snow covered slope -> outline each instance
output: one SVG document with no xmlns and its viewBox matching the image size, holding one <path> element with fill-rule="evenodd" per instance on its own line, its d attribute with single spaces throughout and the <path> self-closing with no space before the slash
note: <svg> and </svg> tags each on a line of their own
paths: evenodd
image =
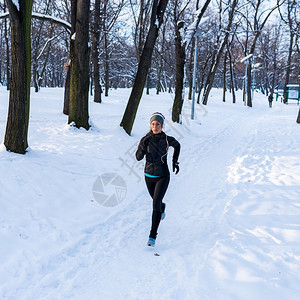
<svg viewBox="0 0 300 300">
<path fill-rule="evenodd" d="M 90 115 L 93 126 L 89 131 L 75 129 L 67 125 L 67 117 L 62 114 L 63 89 L 48 89 L 32 92 L 29 138 L 30 151 L 25 155 L 10 154 L 1 146 L 0 159 L 0 299 L 202 299 L 238 299 L 300 299 L 300 128 L 296 121 L 298 106 L 274 102 L 273 108 L 269 109 L 266 95 L 254 94 L 253 108 L 244 107 L 240 95 L 236 104 L 221 102 L 221 91 L 214 89 L 206 107 L 196 105 L 196 120 L 190 121 L 191 101 L 184 101 L 183 125 L 172 124 L 171 117 L 172 95 L 143 95 L 131 137 L 118 127 L 131 90 L 111 90 L 109 98 L 104 98 L 102 105 L 90 101 Z M 151 202 L 143 178 L 143 162 L 136 163 L 134 155 L 139 140 L 148 130 L 149 115 L 157 110 L 167 117 L 165 131 L 179 140 L 182 146 L 180 158 L 180 171 L 178 175 L 171 174 L 171 181 L 165 199 L 167 206 L 167 217 L 160 225 L 156 249 L 147 249 L 146 242 L 150 228 Z M 93 197 L 93 187 L 97 178 L 105 178 L 104 174 L 113 174 L 121 177 L 127 185 L 120 196 L 111 184 L 105 187 L 105 195 L 117 193 L 123 201 L 118 205 L 103 207 Z M 0 91 L 0 140 L 4 139 L 9 93 L 1 86 Z M 173 152 L 170 148 L 169 163 Z M 156 251 L 161 256 L 153 256 Z"/>
</svg>

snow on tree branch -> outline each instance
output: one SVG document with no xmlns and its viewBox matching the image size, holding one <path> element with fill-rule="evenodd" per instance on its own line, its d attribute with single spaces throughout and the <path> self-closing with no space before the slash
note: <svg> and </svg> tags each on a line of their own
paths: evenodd
<svg viewBox="0 0 300 300">
<path fill-rule="evenodd" d="M 59 34 L 53 37 L 48 39 L 44 45 L 41 51 L 40 52 L 40 53 L 37 58 L 37 60 L 40 58 L 46 48 L 49 43 L 59 36 Z"/>
<path fill-rule="evenodd" d="M 71 32 L 71 24 L 68 22 L 56 17 L 42 14 L 40 13 L 34 13 L 36 12 L 32 13 L 32 17 L 37 19 L 44 20 L 48 20 L 60 25 L 66 28 L 68 32 Z"/>
<path fill-rule="evenodd" d="M 207 0 L 203 6 L 202 9 L 198 9 L 196 12 L 196 18 L 194 22 L 189 26 L 187 30 L 187 34 L 185 38 L 184 43 L 186 44 L 186 48 L 188 47 L 192 40 L 192 39 L 196 33 L 198 27 L 205 12 L 207 8 L 211 1 L 212 0 Z M 205 19 L 202 20 L 205 21 Z"/>
<path fill-rule="evenodd" d="M 39 13 L 32 12 L 32 18 L 33 18 L 41 20 L 47 20 L 53 22 L 62 26 L 70 33 L 71 31 L 71 25 L 70 23 L 59 18 L 43 14 Z M 0 19 L 6 18 L 9 17 L 9 12 L 5 12 L 5 13 L 0 14 Z"/>
<path fill-rule="evenodd" d="M 0 19 L 5 18 L 7 18 L 9 16 L 9 12 L 5 12 L 5 13 L 0 14 Z"/>
</svg>

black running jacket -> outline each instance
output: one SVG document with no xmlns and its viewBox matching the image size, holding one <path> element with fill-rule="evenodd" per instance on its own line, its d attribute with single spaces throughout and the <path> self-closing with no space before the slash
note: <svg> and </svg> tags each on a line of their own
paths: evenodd
<svg viewBox="0 0 300 300">
<path fill-rule="evenodd" d="M 178 162 L 178 159 L 180 151 L 180 144 L 173 136 L 168 136 L 163 132 L 155 135 L 151 130 L 148 134 L 141 139 L 136 153 L 136 159 L 139 161 L 143 159 L 146 154 L 145 173 L 155 176 L 166 176 L 170 175 L 167 163 L 167 157 L 169 145 L 174 148 L 173 159 L 174 162 Z"/>
</svg>

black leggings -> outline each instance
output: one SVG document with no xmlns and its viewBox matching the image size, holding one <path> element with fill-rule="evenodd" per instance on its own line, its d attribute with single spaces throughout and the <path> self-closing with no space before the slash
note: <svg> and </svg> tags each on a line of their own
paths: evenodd
<svg viewBox="0 0 300 300">
<path fill-rule="evenodd" d="M 170 178 L 170 176 L 165 176 L 156 178 L 152 178 L 145 176 L 145 179 L 148 190 L 153 200 L 153 201 L 152 224 L 150 233 L 150 237 L 154 238 L 155 240 L 157 233 L 158 227 L 161 219 L 162 207 L 162 200 L 167 190 L 169 184 Z"/>
</svg>

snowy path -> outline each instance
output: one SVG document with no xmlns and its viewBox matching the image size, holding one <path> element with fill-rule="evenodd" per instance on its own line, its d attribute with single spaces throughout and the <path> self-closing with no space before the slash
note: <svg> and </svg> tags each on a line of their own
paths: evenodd
<svg viewBox="0 0 300 300">
<path fill-rule="evenodd" d="M 240 140 L 248 134 L 248 130 L 253 124 L 246 119 L 247 126 L 240 130 L 241 119 L 222 123 L 215 134 L 190 147 L 182 142 L 184 157 L 181 161 L 181 174 L 173 178 L 166 197 L 168 212 L 167 219 L 161 223 L 161 229 L 155 250 L 145 248 L 145 243 L 148 235 L 151 204 L 147 192 L 143 192 L 140 197 L 123 211 L 113 216 L 105 223 L 89 229 L 85 234 L 82 239 L 61 254 L 61 259 L 53 258 L 58 268 L 53 274 L 53 286 L 63 282 L 62 288 L 66 298 L 84 298 L 91 294 L 102 299 L 158 299 L 196 299 L 200 293 L 206 292 L 207 299 L 210 299 L 210 291 L 218 287 L 211 286 L 205 279 L 207 275 L 207 260 L 216 245 L 227 233 L 224 229 L 224 212 L 233 195 L 226 182 L 227 168 L 233 162 Z M 188 186 L 199 186 L 199 191 L 196 195 Z M 51 297 L 55 298 L 60 295 L 55 291 Z M 162 256 L 156 257 L 152 254 L 157 251 Z M 45 282 L 49 285 L 49 278 L 45 278 Z M 66 274 L 65 269 L 70 269 L 70 264 L 72 268 Z M 45 296 L 50 294 L 47 288 Z M 80 270 L 78 277 L 75 270 Z M 213 160 L 213 168 L 209 167 Z M 183 173 L 188 169 L 188 175 Z M 80 296 L 76 294 L 80 289 Z"/>
<path fill-rule="evenodd" d="M 115 212 L 105 221 L 85 225 L 80 223 L 75 237 L 60 231 L 63 246 L 55 248 L 41 256 L 38 250 L 20 250 L 15 260 L 19 270 L 10 271 L 8 280 L 3 286 L 0 296 L 5 299 L 201 299 L 250 299 L 299 299 L 300 259 L 299 187 L 300 179 L 300 164 L 299 160 L 300 134 L 295 132 L 294 124 L 273 127 L 289 117 L 278 110 L 250 110 L 226 106 L 220 109 L 212 105 L 208 117 L 199 125 L 197 121 L 190 124 L 192 130 L 182 130 L 180 165 L 181 169 L 178 175 L 171 175 L 171 182 L 165 198 L 167 205 L 167 218 L 161 222 L 156 249 L 147 249 L 146 244 L 150 224 L 151 202 L 145 186 L 135 192 L 136 199 Z M 69 161 L 74 176 L 84 176 L 89 171 L 77 174 L 73 162 Z M 97 154 L 91 155 L 86 161 L 97 159 Z M 159 252 L 159 257 L 153 256 L 154 252 Z"/>
</svg>

